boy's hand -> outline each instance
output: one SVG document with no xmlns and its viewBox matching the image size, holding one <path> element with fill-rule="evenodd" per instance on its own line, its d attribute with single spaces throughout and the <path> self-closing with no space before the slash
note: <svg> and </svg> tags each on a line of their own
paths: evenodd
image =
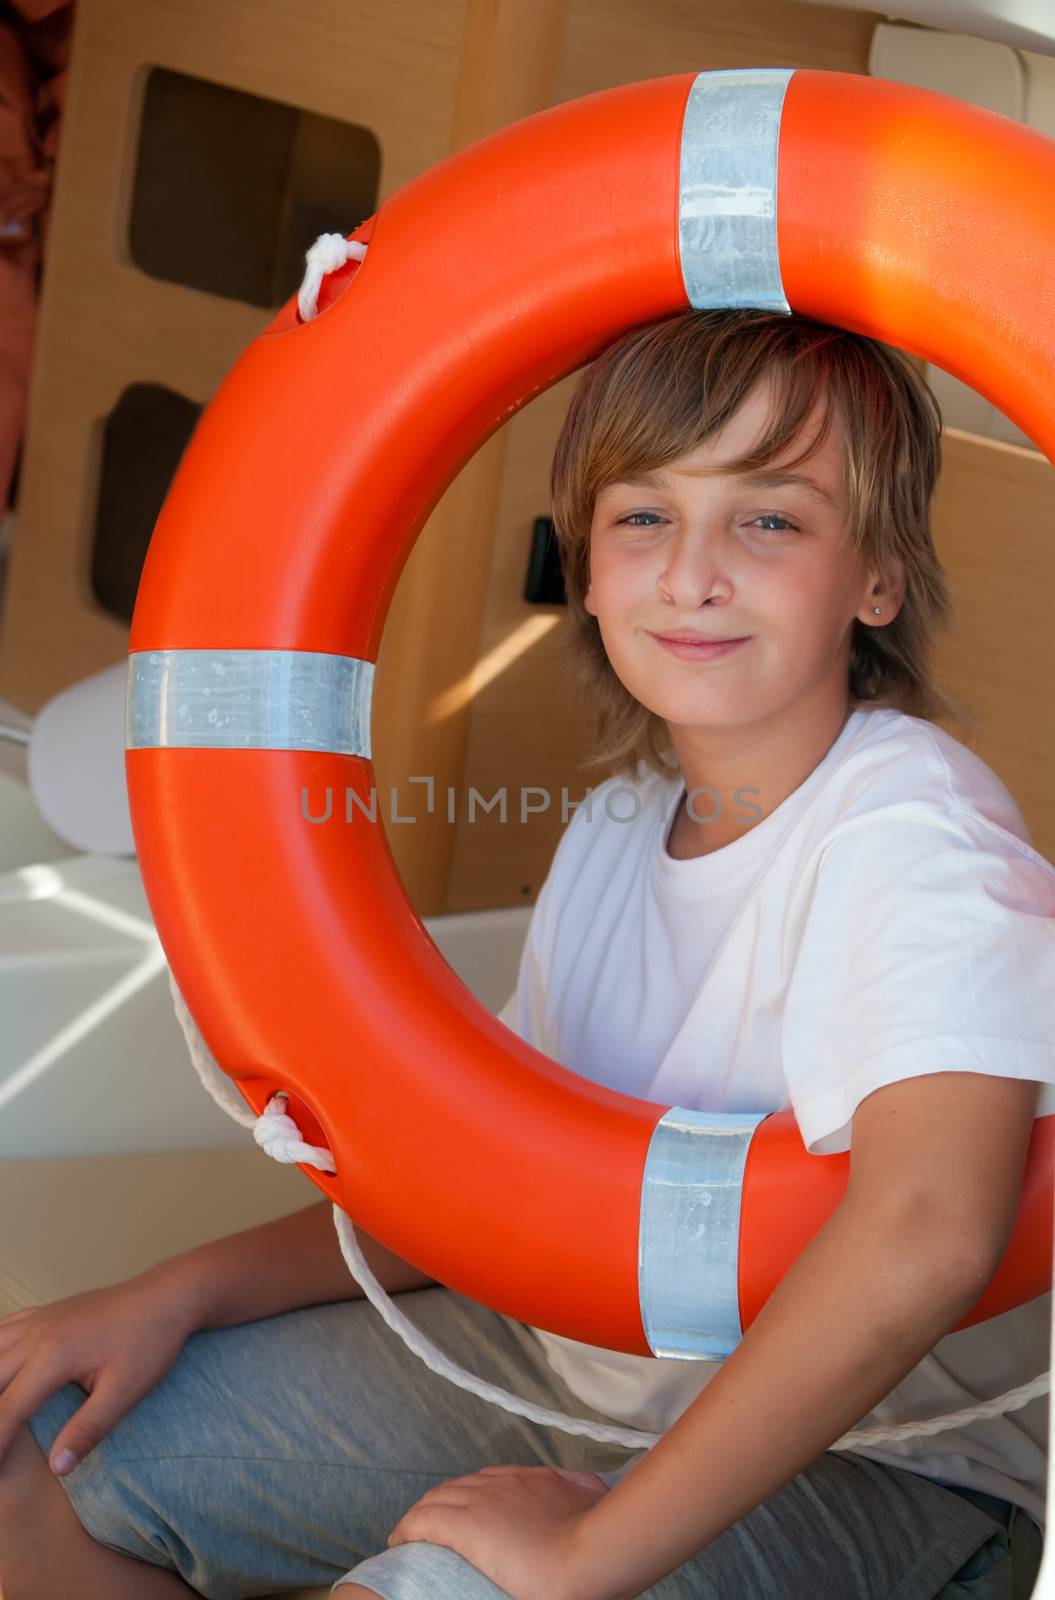
<svg viewBox="0 0 1055 1600">
<path fill-rule="evenodd" d="M 388 1538 L 389 1547 L 421 1540 L 447 1547 L 473 1565 L 514 1600 L 616 1600 L 615 1595 L 579 1586 L 574 1556 L 578 1529 L 588 1512 L 609 1490 L 595 1473 L 544 1467 L 490 1466 L 477 1473 L 451 1479 L 428 1491 L 403 1517 Z"/>
<path fill-rule="evenodd" d="M 80 1463 L 131 1408 L 167 1374 L 194 1328 L 192 1317 L 179 1292 L 178 1281 L 152 1271 L 117 1285 L 81 1293 L 49 1304 L 26 1308 L 0 1319 L 0 1464 L 21 1422 L 27 1422 L 47 1399 L 70 1381 L 88 1391 L 88 1396 L 62 1427 L 52 1444 L 48 1462 L 55 1472 L 57 1458 L 65 1449 L 74 1457 L 69 1467 L 58 1467 L 58 1475 Z"/>
</svg>

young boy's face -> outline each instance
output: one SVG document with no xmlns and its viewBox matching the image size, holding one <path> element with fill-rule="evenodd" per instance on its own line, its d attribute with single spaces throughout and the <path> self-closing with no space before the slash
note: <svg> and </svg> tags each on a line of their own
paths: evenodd
<svg viewBox="0 0 1055 1600">
<path fill-rule="evenodd" d="M 855 617 L 871 625 L 891 622 L 897 606 L 845 540 L 841 421 L 837 416 L 825 444 L 793 470 L 812 479 L 821 493 L 797 483 L 752 485 L 725 475 L 701 475 L 746 451 L 763 437 L 770 401 L 768 382 L 757 387 L 717 436 L 654 474 L 655 485 L 616 483 L 598 493 L 591 526 L 589 586 L 583 603 L 597 621 L 612 667 L 632 696 L 676 728 L 735 727 L 776 717 L 801 705 L 848 703 L 849 642 Z M 652 635 L 685 629 L 747 642 L 711 660 L 673 655 Z M 804 433 L 813 440 L 821 420 L 820 401 Z M 780 460 L 790 459 L 803 446 L 797 441 Z M 781 462 L 769 462 L 765 472 L 777 472 Z"/>
</svg>

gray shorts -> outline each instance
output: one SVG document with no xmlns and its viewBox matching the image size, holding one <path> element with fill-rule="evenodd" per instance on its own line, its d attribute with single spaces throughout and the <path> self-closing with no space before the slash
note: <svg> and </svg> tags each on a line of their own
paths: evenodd
<svg viewBox="0 0 1055 1600">
<path fill-rule="evenodd" d="M 487 1465 L 560 1466 L 601 1472 L 610 1487 L 643 1455 L 526 1421 L 432 1374 L 363 1299 L 319 1306 L 191 1336 L 170 1371 L 62 1482 L 84 1527 L 102 1544 L 177 1573 L 207 1600 L 240 1600 L 348 1578 L 391 1600 L 507 1600 L 502 1591 L 454 1552 L 421 1541 L 388 1550 L 386 1538 L 400 1518 L 429 1488 Z M 908 1470 L 894 1469 L 846 1452 L 827 1452 L 693 1558 L 646 1592 L 654 1600 L 938 1600 L 1026 1600 L 1040 1564 L 1040 1532 L 1024 1512 L 1007 1517 Z M 578 1400 L 548 1365 L 541 1343 L 528 1327 L 439 1286 L 399 1295 L 399 1306 L 439 1348 L 478 1376 L 536 1403 L 597 1421 L 611 1421 Z M 44 1453 L 88 1392 L 71 1382 L 48 1399 L 28 1422 Z"/>
</svg>

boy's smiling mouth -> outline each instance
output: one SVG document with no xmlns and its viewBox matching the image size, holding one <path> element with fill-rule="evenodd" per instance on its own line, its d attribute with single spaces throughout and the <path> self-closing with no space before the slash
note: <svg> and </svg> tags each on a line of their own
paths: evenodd
<svg viewBox="0 0 1055 1600">
<path fill-rule="evenodd" d="M 650 634 L 666 651 L 682 659 L 706 661 L 726 656 L 746 642 L 750 642 L 749 636 L 737 639 L 708 641 L 698 635 L 695 639 L 674 639 L 658 634 Z"/>
</svg>

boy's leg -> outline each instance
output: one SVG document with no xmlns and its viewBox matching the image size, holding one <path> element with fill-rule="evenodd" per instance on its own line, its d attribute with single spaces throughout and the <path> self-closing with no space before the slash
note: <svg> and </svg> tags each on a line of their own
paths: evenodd
<svg viewBox="0 0 1055 1600">
<path fill-rule="evenodd" d="M 0 1600 L 55 1600 L 59 1595 L 78 1596 L 78 1600 L 178 1600 L 196 1594 L 178 1575 L 120 1553 L 96 1541 L 82 1525 L 59 1480 L 55 1477 L 28 1426 L 21 1424 L 0 1466 Z"/>
<path fill-rule="evenodd" d="M 979 1600 L 1021 1600 L 1033 1591 L 1028 1570 L 1015 1583 L 1006 1529 L 996 1517 L 937 1484 L 904 1469 L 886 1467 L 850 1453 L 824 1453 L 802 1473 L 681 1566 L 642 1592 L 639 1600 L 744 1600 L 745 1596 L 777 1596 L 787 1600 L 888 1600 L 891 1595 L 949 1600 L 969 1594 Z M 413 1541 L 379 1553 L 356 1566 L 335 1592 L 334 1600 L 398 1600 L 427 1595 L 430 1600 L 509 1600 L 504 1591 L 446 1547 Z"/>
<path fill-rule="evenodd" d="M 387 1568 L 411 1546 L 385 1550 L 392 1528 L 429 1488 L 487 1465 L 583 1467 L 584 1441 L 495 1407 L 432 1372 L 386 1325 L 367 1300 L 331 1303 L 192 1335 L 167 1375 L 116 1423 L 90 1456 L 57 1484 L 96 1543 L 139 1558 L 145 1571 L 174 1572 L 193 1593 L 275 1592 L 330 1583 L 347 1573 L 348 1583 L 386 1593 L 371 1571 L 352 1571 L 378 1551 Z M 541 1343 L 520 1325 L 438 1286 L 400 1294 L 400 1309 L 442 1349 L 462 1358 L 478 1376 L 539 1405 L 591 1416 L 551 1372 Z M 58 1390 L 27 1422 L 44 1456 L 86 1397 L 83 1388 L 71 1383 Z M 453 1600 L 507 1600 L 490 1585 L 480 1597 L 463 1580 L 489 1582 L 451 1552 L 436 1546 L 429 1561 L 455 1563 Z M 424 1593 L 441 1600 L 431 1566 Z"/>
</svg>

